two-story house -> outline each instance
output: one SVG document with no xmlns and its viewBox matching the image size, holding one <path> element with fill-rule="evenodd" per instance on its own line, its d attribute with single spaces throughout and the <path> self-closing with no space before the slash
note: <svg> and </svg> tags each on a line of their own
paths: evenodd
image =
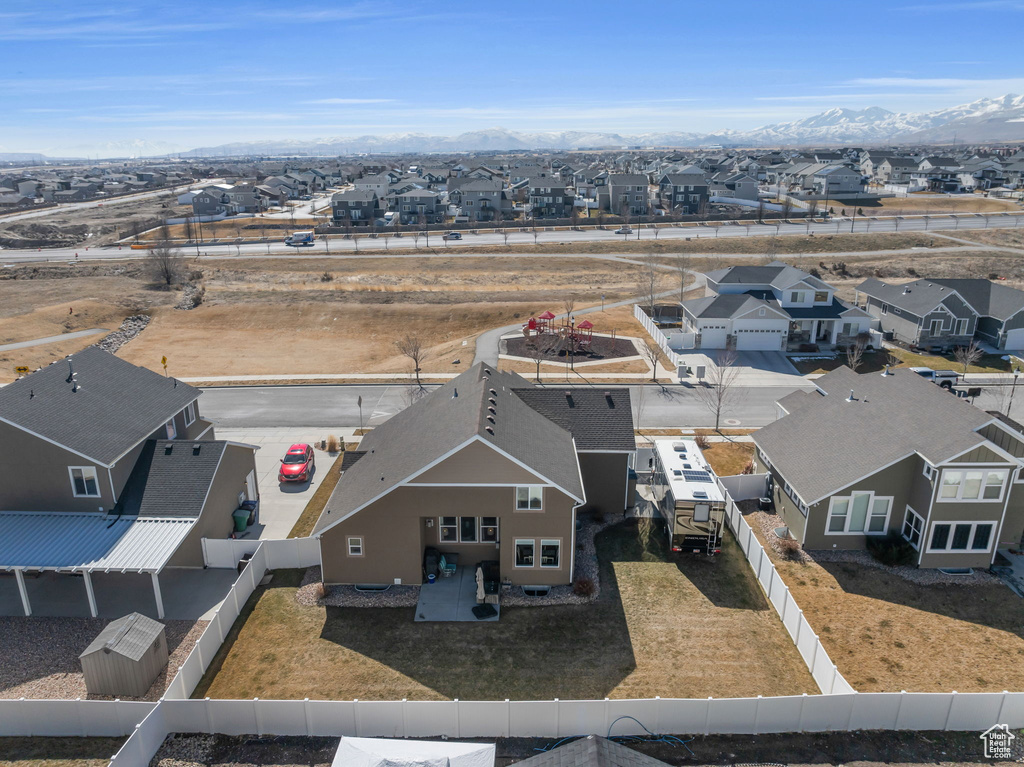
<svg viewBox="0 0 1024 767">
<path fill-rule="evenodd" d="M 615 215 L 623 214 L 644 216 L 649 214 L 649 183 L 647 175 L 630 173 L 609 174 L 605 190 L 601 190 L 602 201 L 607 200 L 605 209 Z"/>
<path fill-rule="evenodd" d="M 499 561 L 501 577 L 520 585 L 551 586 L 572 583 L 577 511 L 621 513 L 630 505 L 628 473 L 636 450 L 629 393 L 627 389 L 562 391 L 537 388 L 515 373 L 501 372 L 480 363 L 369 432 L 356 452 L 347 454 L 340 479 L 313 531 L 320 543 L 323 580 L 329 584 L 420 584 L 423 580 L 424 555 L 429 548 L 457 558 L 461 567 L 484 560 Z"/>
<path fill-rule="evenodd" d="M 437 192 L 425 189 L 412 189 L 392 196 L 394 210 L 399 214 L 400 224 L 407 225 L 422 223 L 431 224 L 443 222 L 446 209 L 442 196 Z"/>
<path fill-rule="evenodd" d="M 546 176 L 530 179 L 528 187 L 528 195 L 529 215 L 533 218 L 566 218 L 571 216 L 574 203 L 574 196 L 563 181 L 557 176 Z"/>
<path fill-rule="evenodd" d="M 225 538 L 232 532 L 232 514 L 244 500 L 258 499 L 253 446 L 215 440 L 212 424 L 199 416 L 198 399 L 202 392 L 177 380 L 131 364 L 94 346 L 23 377 L 0 391 L 0 571 L 14 571 L 26 615 L 32 612 L 24 582 L 24 571 L 82 574 L 92 615 L 97 616 L 97 596 L 89 579 L 91 571 L 148 573 L 152 575 L 158 615 L 162 617 L 158 575 L 166 567 L 204 567 L 202 537 Z"/>
<path fill-rule="evenodd" d="M 701 212 L 709 197 L 710 185 L 704 171 L 694 166 L 689 166 L 676 173 L 662 174 L 658 184 L 658 193 L 661 206 L 665 211 L 673 211 L 688 215 L 695 215 Z"/>
<path fill-rule="evenodd" d="M 335 226 L 345 226 L 349 225 L 362 226 L 372 225 L 381 215 L 379 198 L 375 192 L 368 190 L 360 190 L 352 189 L 332 195 L 331 201 L 333 222 Z"/>
<path fill-rule="evenodd" d="M 449 200 L 460 207 L 462 215 L 473 221 L 500 221 L 506 219 L 511 212 L 511 202 L 504 193 L 503 186 L 500 180 L 494 180 L 468 176 L 449 180 Z"/>
<path fill-rule="evenodd" d="M 764 266 L 735 266 L 706 273 L 706 296 L 682 302 L 684 330 L 695 335 L 695 349 L 770 350 L 809 350 L 811 346 L 820 349 L 847 345 L 871 327 L 868 313 L 836 297 L 835 288 L 816 277 L 784 263 L 776 261 Z"/>
<path fill-rule="evenodd" d="M 906 369 L 858 375 L 844 366 L 816 380 L 817 391 L 792 393 L 778 402 L 783 417 L 754 433 L 757 468 L 770 474 L 770 493 L 792 536 L 808 550 L 864 549 L 869 537 L 898 533 L 915 549 L 917 565 L 924 568 L 989 568 L 999 547 L 1019 546 L 1024 528 L 1024 484 L 1020 483 L 1024 456 L 1024 435 L 1019 424 L 968 404 Z"/>
</svg>

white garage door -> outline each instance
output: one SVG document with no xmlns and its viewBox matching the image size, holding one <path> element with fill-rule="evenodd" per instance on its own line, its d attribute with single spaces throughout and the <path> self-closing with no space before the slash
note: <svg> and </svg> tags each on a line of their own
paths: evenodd
<svg viewBox="0 0 1024 767">
<path fill-rule="evenodd" d="M 705 326 L 701 328 L 701 341 L 700 348 L 705 349 L 722 349 L 726 348 L 727 332 L 725 324 L 718 326 Z"/>
<path fill-rule="evenodd" d="M 779 351 L 782 347 L 784 332 L 776 330 L 740 329 L 736 331 L 736 350 L 764 350 Z"/>
<path fill-rule="evenodd" d="M 1007 350 L 1024 350 L 1024 329 L 1008 330 L 1005 348 Z"/>
</svg>

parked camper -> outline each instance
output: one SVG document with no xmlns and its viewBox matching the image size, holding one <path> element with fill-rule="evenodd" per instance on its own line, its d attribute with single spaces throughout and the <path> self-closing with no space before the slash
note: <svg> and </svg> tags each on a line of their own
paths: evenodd
<svg viewBox="0 0 1024 767">
<path fill-rule="evenodd" d="M 285 239 L 285 244 L 291 246 L 314 246 L 314 231 L 297 231 Z"/>
<path fill-rule="evenodd" d="M 661 439 L 655 441 L 654 462 L 651 488 L 659 511 L 665 520 L 671 548 L 675 552 L 691 552 L 712 555 L 720 551 L 725 509 L 725 500 L 714 473 L 694 440 Z"/>
</svg>

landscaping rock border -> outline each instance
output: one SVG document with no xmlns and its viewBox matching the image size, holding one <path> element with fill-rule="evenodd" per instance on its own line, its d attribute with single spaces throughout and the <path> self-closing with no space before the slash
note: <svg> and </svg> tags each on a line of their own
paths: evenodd
<svg viewBox="0 0 1024 767">
<path fill-rule="evenodd" d="M 151 321 L 151 316 L 143 314 L 137 314 L 124 319 L 118 329 L 108 334 L 95 345 L 107 352 L 116 353 L 119 348 L 140 334 Z"/>
<path fill-rule="evenodd" d="M 362 607 L 370 608 L 391 607 L 414 607 L 418 603 L 420 586 L 416 585 L 392 585 L 385 591 L 366 592 L 357 590 L 352 586 L 327 586 L 325 595 L 320 598 L 321 580 L 321 570 L 318 565 L 307 569 L 295 597 L 297 602 L 305 606 Z"/>
</svg>

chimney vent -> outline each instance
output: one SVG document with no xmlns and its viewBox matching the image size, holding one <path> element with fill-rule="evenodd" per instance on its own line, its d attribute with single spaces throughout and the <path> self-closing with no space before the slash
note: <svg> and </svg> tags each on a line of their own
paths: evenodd
<svg viewBox="0 0 1024 767">
<path fill-rule="evenodd" d="M 458 394 L 457 388 L 454 388 L 453 390 L 452 399 L 458 398 L 459 395 Z"/>
<path fill-rule="evenodd" d="M 854 390 L 852 388 L 848 397 L 846 400 L 847 402 L 851 402 L 855 400 L 854 394 Z"/>
</svg>

